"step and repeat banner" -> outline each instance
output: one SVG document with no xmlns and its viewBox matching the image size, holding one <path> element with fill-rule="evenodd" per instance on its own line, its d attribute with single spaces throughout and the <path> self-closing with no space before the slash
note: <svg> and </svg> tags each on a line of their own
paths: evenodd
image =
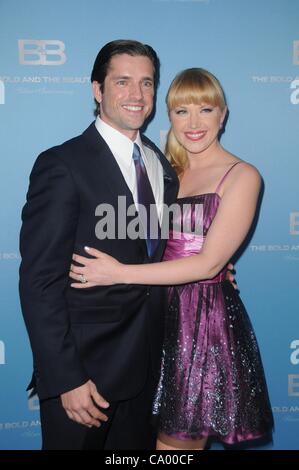
<svg viewBox="0 0 299 470">
<path fill-rule="evenodd" d="M 0 320 L 0 449 L 39 449 L 41 440 L 38 401 L 35 397 L 29 399 L 25 390 L 31 374 L 32 356 L 19 305 L 18 284 L 20 215 L 28 187 L 28 179 L 34 160 L 41 151 L 81 133 L 93 119 L 94 104 L 91 91 L 90 74 L 94 60 L 99 50 L 106 42 L 121 38 L 137 39 L 153 46 L 161 59 L 161 78 L 155 116 L 147 130 L 147 135 L 162 147 L 169 124 L 164 101 L 169 84 L 177 72 L 188 67 L 202 67 L 208 69 L 220 79 L 226 93 L 230 112 L 222 144 L 233 153 L 253 164 L 260 170 L 264 181 L 264 193 L 257 226 L 246 250 L 236 265 L 238 286 L 255 329 L 262 355 L 275 419 L 275 430 L 272 443 L 264 444 L 263 449 L 299 449 L 299 443 L 299 213 L 298 186 L 299 164 L 299 0 L 43 0 L 0 0 L 0 136 L 1 158 L 0 209 L 1 213 L 0 256 L 1 315 Z M 223 449 L 220 444 L 214 443 L 212 448 Z"/>
</svg>

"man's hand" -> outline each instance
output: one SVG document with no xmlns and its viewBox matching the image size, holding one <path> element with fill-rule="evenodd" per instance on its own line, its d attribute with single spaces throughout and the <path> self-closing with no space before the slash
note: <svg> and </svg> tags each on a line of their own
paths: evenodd
<svg viewBox="0 0 299 470">
<path fill-rule="evenodd" d="M 88 382 L 77 388 L 62 394 L 61 397 L 62 405 L 70 419 L 76 422 L 84 425 L 88 427 L 97 426 L 95 427 L 100 427 L 102 421 L 106 422 L 109 418 L 101 412 L 95 404 L 102 408 L 109 408 L 109 403 L 99 394 L 95 385 L 90 379 Z"/>
<path fill-rule="evenodd" d="M 226 280 L 230 281 L 233 286 L 236 290 L 240 290 L 238 288 L 237 282 L 236 284 L 235 279 L 234 272 L 235 274 L 234 265 L 231 263 L 229 263 L 228 266 L 228 270 L 226 276 Z"/>
</svg>

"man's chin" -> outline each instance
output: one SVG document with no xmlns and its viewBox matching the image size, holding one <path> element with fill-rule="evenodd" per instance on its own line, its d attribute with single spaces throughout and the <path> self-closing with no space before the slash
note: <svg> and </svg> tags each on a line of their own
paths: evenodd
<svg viewBox="0 0 299 470">
<path fill-rule="evenodd" d="M 137 122 L 133 122 L 127 123 L 127 130 L 136 131 L 138 131 L 143 125 L 145 121 L 145 119 L 143 120 L 138 120 Z"/>
<path fill-rule="evenodd" d="M 128 114 L 129 115 L 125 116 L 124 123 L 126 123 L 128 127 L 130 127 L 133 131 L 133 129 L 136 130 L 140 128 L 148 117 L 148 115 L 142 115 L 136 116 Z"/>
</svg>

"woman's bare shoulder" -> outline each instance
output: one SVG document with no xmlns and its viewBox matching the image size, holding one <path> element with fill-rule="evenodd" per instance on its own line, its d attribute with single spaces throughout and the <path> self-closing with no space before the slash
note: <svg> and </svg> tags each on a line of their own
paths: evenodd
<svg viewBox="0 0 299 470">
<path fill-rule="evenodd" d="M 229 166 L 235 165 L 235 164 L 239 163 L 241 164 L 236 165 L 232 173 L 236 174 L 236 176 L 244 175 L 244 176 L 248 175 L 249 178 L 254 178 L 261 179 L 261 176 L 259 170 L 252 164 L 244 160 L 233 154 L 226 151 L 225 156 L 227 160 Z"/>
<path fill-rule="evenodd" d="M 232 154 L 227 153 L 227 158 L 228 166 L 230 167 L 234 166 L 228 175 L 223 184 L 222 193 L 224 193 L 228 190 L 240 190 L 242 187 L 247 190 L 250 188 L 258 191 L 261 185 L 261 181 L 262 179 L 259 170 L 255 166 L 240 158 Z"/>
</svg>

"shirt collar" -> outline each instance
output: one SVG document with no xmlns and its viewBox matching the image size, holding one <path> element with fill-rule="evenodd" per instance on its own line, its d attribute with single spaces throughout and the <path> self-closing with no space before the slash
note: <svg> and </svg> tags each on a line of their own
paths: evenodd
<svg viewBox="0 0 299 470">
<path fill-rule="evenodd" d="M 108 145 L 113 154 L 120 158 L 125 162 L 129 164 L 132 162 L 133 146 L 134 143 L 138 144 L 141 150 L 142 155 L 144 158 L 144 151 L 142 142 L 139 130 L 136 137 L 134 142 L 126 136 L 106 123 L 98 115 L 95 123 L 96 128 Z"/>
</svg>

